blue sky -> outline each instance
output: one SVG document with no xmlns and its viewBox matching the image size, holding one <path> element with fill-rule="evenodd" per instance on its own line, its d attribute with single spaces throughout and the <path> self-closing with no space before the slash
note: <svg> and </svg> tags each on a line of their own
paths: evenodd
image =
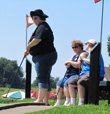
<svg viewBox="0 0 110 114">
<path fill-rule="evenodd" d="M 58 53 L 58 59 L 56 63 L 53 67 L 52 74 L 50 74 L 54 77 L 60 77 L 60 78 L 64 76 L 66 69 L 64 65 L 64 62 L 70 59 L 74 54 L 73 50 L 71 48 L 71 42 L 74 40 L 80 40 L 83 42 L 85 42 L 90 39 L 95 39 L 100 42 L 100 38 L 101 16 L 101 10 L 102 2 L 96 3 L 95 5 L 94 0 L 38 0 L 2 0 L 0 4 L 0 53 L 0 57 L 4 57 L 11 60 L 17 60 L 18 65 L 19 65 L 23 57 L 26 45 L 26 14 L 29 15 L 31 10 L 32 11 L 36 9 L 42 9 L 49 17 L 46 21 L 48 22 L 52 29 L 54 34 L 54 39 L 55 37 L 54 43 Z M 107 39 L 108 35 L 110 35 L 110 0 L 103 0 L 105 1 L 104 8 L 104 16 L 103 27 L 102 48 L 102 53 L 104 60 L 105 66 L 108 66 L 110 62 L 110 58 L 108 57 L 107 46 Z M 28 35 L 27 33 L 28 41 L 32 33 L 36 27 L 35 25 L 31 25 L 28 29 Z M 34 68 L 34 64 L 32 63 L 32 83 L 36 77 L 36 73 Z M 25 75 L 25 61 L 22 66 L 24 71 L 24 77 Z M 28 59 L 32 62 L 31 57 L 29 54 Z"/>
</svg>

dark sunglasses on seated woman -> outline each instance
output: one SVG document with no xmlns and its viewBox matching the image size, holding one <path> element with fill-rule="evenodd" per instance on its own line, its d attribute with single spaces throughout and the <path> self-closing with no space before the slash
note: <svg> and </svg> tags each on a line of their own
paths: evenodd
<svg viewBox="0 0 110 114">
<path fill-rule="evenodd" d="M 75 49 L 73 48 L 78 48 L 80 46 L 76 46 L 71 48 Z"/>
</svg>

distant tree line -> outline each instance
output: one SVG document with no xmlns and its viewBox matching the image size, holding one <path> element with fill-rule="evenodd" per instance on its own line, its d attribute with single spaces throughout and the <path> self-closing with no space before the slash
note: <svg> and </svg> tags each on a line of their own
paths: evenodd
<svg viewBox="0 0 110 114">
<path fill-rule="evenodd" d="M 7 60 L 7 59 L 2 57 L 1 59 L 0 57 L 0 87 L 7 87 L 11 86 L 13 88 L 24 88 L 25 86 L 25 78 L 22 76 L 24 76 L 23 74 L 23 70 L 21 67 L 18 73 L 16 75 L 16 73 L 18 69 L 17 61 L 15 61 Z"/>
<path fill-rule="evenodd" d="M 110 56 L 110 37 L 109 35 L 107 39 L 108 39 L 107 46 L 109 58 Z M 109 66 L 109 73 L 110 71 L 110 64 Z"/>
<path fill-rule="evenodd" d="M 108 36 L 108 40 L 107 44 L 108 52 L 109 58 L 110 56 L 110 36 Z"/>
<path fill-rule="evenodd" d="M 50 79 L 51 85 L 52 88 L 56 88 L 56 83 L 58 82 L 59 78 L 60 77 L 53 78 L 55 77 L 51 77 Z M 38 82 L 37 78 L 33 81 L 32 86 L 34 87 L 38 86 Z"/>
</svg>

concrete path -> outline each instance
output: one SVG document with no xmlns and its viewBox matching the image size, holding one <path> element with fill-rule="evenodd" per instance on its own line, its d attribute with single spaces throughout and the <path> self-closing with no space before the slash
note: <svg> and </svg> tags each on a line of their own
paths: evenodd
<svg viewBox="0 0 110 114">
<path fill-rule="evenodd" d="M 50 109 L 53 107 L 51 106 L 38 106 L 34 105 L 30 105 L 28 106 L 22 106 L 13 108 L 0 110 L 0 114 L 22 114 L 32 112 L 43 110 Z"/>
</svg>

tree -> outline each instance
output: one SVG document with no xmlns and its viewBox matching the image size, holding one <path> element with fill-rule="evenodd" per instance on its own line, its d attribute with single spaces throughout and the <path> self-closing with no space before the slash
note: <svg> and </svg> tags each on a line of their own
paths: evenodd
<svg viewBox="0 0 110 114">
<path fill-rule="evenodd" d="M 108 40 L 107 44 L 108 52 L 109 58 L 110 56 L 110 36 L 108 36 Z"/>
<path fill-rule="evenodd" d="M 109 58 L 110 56 L 110 37 L 109 35 L 107 39 L 108 39 L 107 46 Z M 110 71 L 110 64 L 109 66 L 109 73 Z"/>
<path fill-rule="evenodd" d="M 37 78 L 33 81 L 32 86 L 35 87 L 38 85 L 38 81 Z"/>
<path fill-rule="evenodd" d="M 25 78 L 23 78 L 23 70 L 21 67 L 18 73 L 16 75 L 16 73 L 18 69 L 17 61 L 13 61 L 7 60 L 7 59 L 2 57 L 1 59 L 0 57 L 0 87 L 12 86 L 10 87 L 15 88 L 24 88 L 25 84 Z"/>
<path fill-rule="evenodd" d="M 56 88 L 56 84 L 59 80 L 59 77 L 53 78 L 55 77 L 51 77 L 50 79 L 51 85 L 52 88 Z"/>
<path fill-rule="evenodd" d="M 53 78 L 55 77 L 51 77 L 50 79 L 51 85 L 52 88 L 56 88 L 56 83 L 58 82 L 59 78 L 60 77 Z M 37 78 L 33 81 L 32 86 L 34 87 L 38 85 L 38 81 Z"/>
</svg>

